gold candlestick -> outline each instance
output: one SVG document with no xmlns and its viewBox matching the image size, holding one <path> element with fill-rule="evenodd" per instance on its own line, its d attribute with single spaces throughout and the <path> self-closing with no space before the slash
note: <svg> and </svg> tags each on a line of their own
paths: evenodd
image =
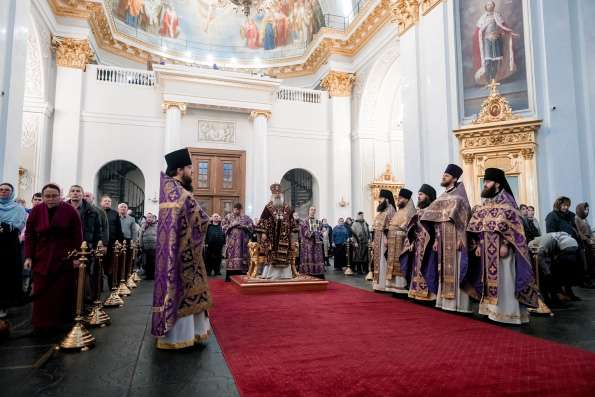
<svg viewBox="0 0 595 397">
<path fill-rule="evenodd" d="M 373 281 L 373 254 L 374 256 L 373 244 L 369 244 L 368 248 L 369 258 L 368 264 L 369 268 L 369 272 L 367 274 L 365 278 L 366 281 Z"/>
<path fill-rule="evenodd" d="M 63 340 L 59 343 L 59 348 L 65 350 L 75 350 L 84 351 L 88 350 L 95 345 L 95 339 L 89 331 L 84 327 L 82 313 L 84 290 L 85 275 L 86 263 L 89 261 L 87 257 L 90 253 L 86 242 L 84 241 L 81 246 L 81 251 L 70 254 L 79 256 L 78 282 L 77 291 L 76 311 L 75 324 L 71 330 Z"/>
<path fill-rule="evenodd" d="M 299 242 L 295 241 L 293 245 L 293 249 L 291 255 L 291 265 L 292 277 L 295 278 L 299 276 L 299 273 L 296 266 L 297 259 L 300 248 Z"/>
<path fill-rule="evenodd" d="M 119 296 L 118 291 L 118 280 L 117 282 L 118 274 L 119 260 L 121 245 L 119 241 L 116 241 L 113 248 L 112 261 L 112 284 L 110 296 L 109 296 L 102 306 L 110 308 L 123 307 L 124 303 L 123 299 Z"/>
<path fill-rule="evenodd" d="M 346 249 L 347 263 L 347 267 L 344 272 L 345 277 L 346 276 L 351 276 L 354 274 L 352 269 L 351 268 L 351 257 L 350 253 L 351 247 L 351 240 L 349 237 L 346 242 Z"/>
<path fill-rule="evenodd" d="M 137 288 L 137 284 L 135 283 L 133 273 L 133 268 L 136 260 L 137 254 L 137 245 L 136 240 L 131 240 L 131 244 L 132 256 L 130 263 L 126 284 L 129 289 L 136 288 Z"/>
<path fill-rule="evenodd" d="M 92 252 L 96 259 L 96 272 L 95 285 L 96 289 L 95 294 L 94 305 L 90 313 L 86 316 L 85 321 L 86 324 L 92 327 L 104 327 L 111 324 L 111 320 L 108 314 L 103 310 L 103 306 L 101 300 L 101 290 L 103 282 L 103 267 L 102 263 L 104 255 L 104 248 L 103 243 L 99 241 L 96 249 Z"/>
<path fill-rule="evenodd" d="M 534 314 L 554 316 L 554 314 L 545 303 L 542 298 L 541 293 L 539 292 L 538 297 L 538 308 L 528 308 L 528 312 Z M 540 291 L 540 286 L 539 267 L 539 259 L 538 252 L 534 252 L 533 255 L 533 263 L 532 263 L 535 276 L 535 281 L 537 289 Z"/>
<path fill-rule="evenodd" d="M 127 296 L 131 295 L 131 291 L 126 285 L 126 275 L 127 253 L 127 244 L 125 239 L 122 244 L 121 253 L 120 276 L 120 281 L 118 289 L 118 294 L 121 296 Z"/>
<path fill-rule="evenodd" d="M 139 269 L 135 270 L 137 271 L 133 271 L 133 280 L 136 284 L 138 286 L 141 280 L 141 278 L 138 273 L 139 273 Z M 140 242 L 137 240 L 135 240 L 135 251 L 137 256 L 138 254 L 138 253 L 140 250 Z"/>
</svg>

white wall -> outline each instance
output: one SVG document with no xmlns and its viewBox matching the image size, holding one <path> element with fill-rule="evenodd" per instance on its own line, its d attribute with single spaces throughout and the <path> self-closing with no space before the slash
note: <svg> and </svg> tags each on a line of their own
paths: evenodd
<svg viewBox="0 0 595 397">
<path fill-rule="evenodd" d="M 129 161 L 138 166 L 145 178 L 146 211 L 156 211 L 156 204 L 150 201 L 158 192 L 159 173 L 163 168 L 163 135 L 165 127 L 165 116 L 161 109 L 162 95 L 160 86 L 146 87 L 97 81 L 95 66 L 90 65 L 84 74 L 80 134 L 80 156 L 79 173 L 82 186 L 94 187 L 96 173 L 107 162 L 120 159 Z M 322 217 L 328 212 L 328 198 L 325 187 L 329 182 L 327 156 L 329 138 L 327 106 L 328 100 L 326 93 L 322 93 L 321 103 L 309 103 L 275 100 L 273 104 L 272 117 L 268 122 L 268 180 L 266 186 L 260 187 L 267 190 L 271 183 L 280 181 L 284 173 L 293 168 L 304 168 L 313 175 L 320 190 L 317 194 L 319 211 Z M 254 157 L 253 124 L 247 113 L 189 108 L 181 121 L 181 142 L 183 146 L 218 149 L 241 150 L 246 152 L 246 212 L 257 216 L 262 208 L 250 208 L 255 187 L 250 184 L 255 164 L 260 160 Z M 198 138 L 198 119 L 236 122 L 236 137 L 234 143 L 212 142 L 201 142 Z"/>
</svg>

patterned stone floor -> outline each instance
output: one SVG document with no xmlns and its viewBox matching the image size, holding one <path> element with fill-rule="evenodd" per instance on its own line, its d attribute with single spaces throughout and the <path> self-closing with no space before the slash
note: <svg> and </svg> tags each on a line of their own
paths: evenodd
<svg viewBox="0 0 595 397">
<path fill-rule="evenodd" d="M 110 311 L 114 322 L 111 326 L 93 331 L 97 341 L 96 348 L 88 352 L 77 354 L 56 353 L 40 368 L 32 367 L 57 342 L 58 338 L 30 337 L 30 307 L 11 311 L 11 320 L 15 326 L 15 331 L 10 339 L 0 344 L 0 395 L 15 396 L 105 397 L 160 396 L 209 396 L 226 397 L 239 395 L 216 339 L 212 337 L 205 346 L 177 352 L 155 350 L 153 338 L 150 334 L 150 310 L 152 295 L 152 282 L 142 282 L 140 288 L 127 300 L 124 308 Z M 533 317 L 529 326 L 508 328 L 524 333 L 570 345 L 595 352 L 595 290 L 576 289 L 577 294 L 584 299 L 557 311 L 555 317 Z M 363 280 L 363 276 L 346 277 L 340 272 L 330 270 L 327 274 L 327 279 L 371 291 L 371 286 Z"/>
</svg>

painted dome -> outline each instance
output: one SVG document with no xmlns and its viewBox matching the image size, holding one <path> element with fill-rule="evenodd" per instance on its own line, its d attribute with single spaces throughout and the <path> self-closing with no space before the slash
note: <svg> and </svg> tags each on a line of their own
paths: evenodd
<svg viewBox="0 0 595 397">
<path fill-rule="evenodd" d="M 109 0 L 105 3 L 117 31 L 153 48 L 166 52 L 173 52 L 198 62 L 241 62 L 265 60 L 271 61 L 284 59 L 303 55 L 314 36 L 325 24 L 325 19 L 319 0 L 252 0 L 249 7 L 249 15 L 245 15 L 248 9 L 244 9 L 242 1 L 221 0 Z"/>
</svg>

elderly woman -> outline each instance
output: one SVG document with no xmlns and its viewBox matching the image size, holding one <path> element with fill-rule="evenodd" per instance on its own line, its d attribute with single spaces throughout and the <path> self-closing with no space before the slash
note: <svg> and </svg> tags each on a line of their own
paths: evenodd
<svg viewBox="0 0 595 397">
<path fill-rule="evenodd" d="M 60 188 L 54 184 L 48 184 L 42 190 L 43 203 L 33 208 L 27 221 L 25 241 L 25 267 L 33 270 L 33 292 L 34 296 L 32 325 L 36 331 L 48 331 L 59 330 L 73 321 L 76 297 L 76 282 L 73 261 L 67 257 L 70 252 L 80 248 L 82 241 L 82 227 L 78 212 L 70 205 L 62 201 Z"/>
<path fill-rule="evenodd" d="M 7 313 L 6 308 L 20 300 L 22 297 L 22 265 L 20 244 L 19 237 L 20 231 L 24 228 L 26 219 L 26 212 L 24 208 L 14 200 L 15 194 L 14 187 L 8 183 L 1 183 L 0 186 L 0 294 L 0 318 L 6 317 Z"/>
</svg>

